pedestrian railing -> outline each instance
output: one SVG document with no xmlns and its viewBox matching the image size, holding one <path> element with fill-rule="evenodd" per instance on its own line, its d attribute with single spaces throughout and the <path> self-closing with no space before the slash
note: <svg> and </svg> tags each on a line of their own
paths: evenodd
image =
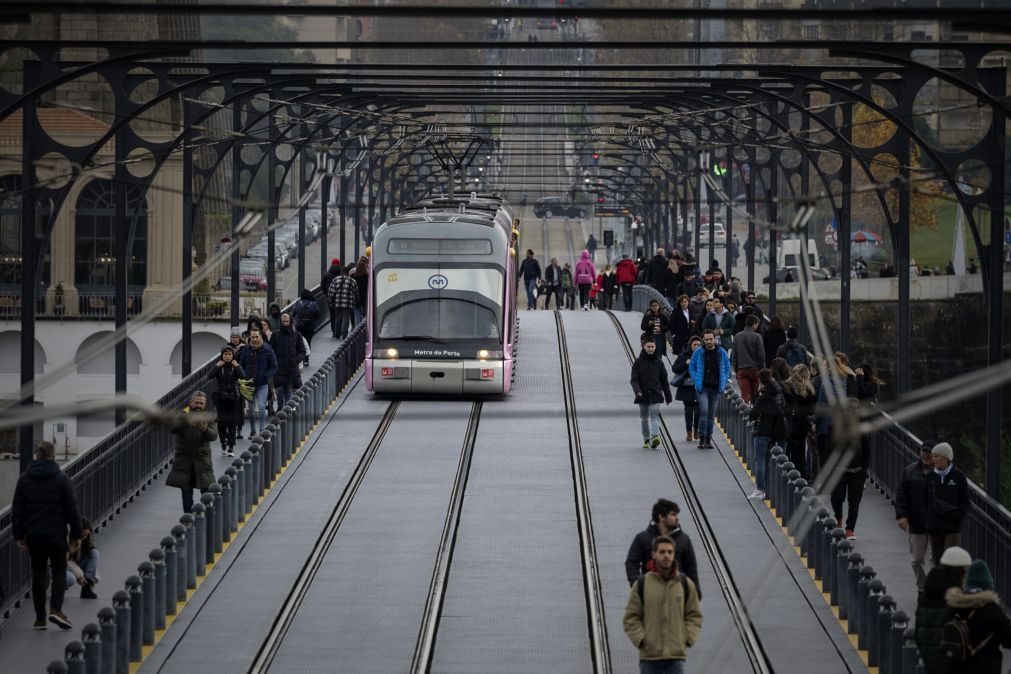
<svg viewBox="0 0 1011 674">
<path fill-rule="evenodd" d="M 82 515 L 99 525 L 116 515 L 154 481 L 158 474 L 166 468 L 174 450 L 175 437 L 166 426 L 138 420 L 121 424 L 98 443 L 62 467 L 70 478 Z M 31 574 L 29 556 L 19 550 L 13 538 L 11 507 L 0 510 L 0 618 L 7 619 L 12 609 L 18 607 L 30 587 Z M 195 390 L 206 389 L 208 375 L 216 356 L 197 369 L 158 400 L 155 405 L 164 409 L 180 409 Z M 313 291 L 322 311 L 317 330 L 329 321 L 324 294 L 317 288 Z"/>
</svg>

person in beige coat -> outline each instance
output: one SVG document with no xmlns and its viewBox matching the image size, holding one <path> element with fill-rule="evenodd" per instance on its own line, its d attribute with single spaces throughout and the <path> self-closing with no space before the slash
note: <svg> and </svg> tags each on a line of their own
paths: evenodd
<svg viewBox="0 0 1011 674">
<path fill-rule="evenodd" d="M 696 642 L 702 626 L 702 620 L 697 591 L 691 579 L 680 573 L 675 561 L 673 540 L 667 536 L 656 536 L 652 546 L 653 567 L 633 584 L 624 613 L 624 630 L 640 654 L 640 674 L 682 674 L 688 649 Z"/>
</svg>

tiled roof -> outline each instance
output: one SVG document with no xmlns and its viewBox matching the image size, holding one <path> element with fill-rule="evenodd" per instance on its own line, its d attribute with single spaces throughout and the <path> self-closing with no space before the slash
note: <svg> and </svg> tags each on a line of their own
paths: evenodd
<svg viewBox="0 0 1011 674">
<path fill-rule="evenodd" d="M 37 112 L 41 128 L 55 137 L 67 135 L 80 135 L 97 138 L 106 132 L 110 126 L 80 111 L 63 108 L 39 108 Z M 22 129 L 23 111 L 17 110 L 0 121 L 0 142 L 6 145 L 13 144 L 20 144 Z"/>
</svg>

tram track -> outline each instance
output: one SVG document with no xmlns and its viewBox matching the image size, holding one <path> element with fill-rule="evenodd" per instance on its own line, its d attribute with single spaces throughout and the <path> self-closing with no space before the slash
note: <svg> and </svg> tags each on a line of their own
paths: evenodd
<svg viewBox="0 0 1011 674">
<path fill-rule="evenodd" d="M 561 310 L 555 310 L 554 314 L 558 341 L 565 417 L 569 441 L 569 447 L 580 547 L 580 556 L 587 613 L 591 652 L 594 674 L 609 674 L 613 669 L 605 619 L 605 605 L 593 531 L 585 468 L 580 437 L 571 367 Z"/>
<path fill-rule="evenodd" d="M 714 529 L 701 505 L 701 501 L 689 477 L 684 463 L 679 455 L 672 435 L 661 415 L 661 430 L 662 446 L 670 464 L 677 484 L 683 494 L 685 507 L 696 525 L 700 541 L 712 565 L 716 579 L 753 670 L 761 674 L 766 674 L 774 671 L 768 655 L 765 651 L 739 590 L 736 585 L 728 563 L 716 538 Z M 612 311 L 606 311 L 617 333 L 630 366 L 634 362 L 635 354 L 622 325 Z"/>
</svg>

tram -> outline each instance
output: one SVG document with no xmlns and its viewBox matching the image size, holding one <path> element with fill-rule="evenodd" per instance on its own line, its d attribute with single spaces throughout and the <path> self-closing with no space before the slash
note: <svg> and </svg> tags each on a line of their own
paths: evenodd
<svg viewBox="0 0 1011 674">
<path fill-rule="evenodd" d="M 513 257 L 511 215 L 500 196 L 471 193 L 463 196 L 430 198 L 399 213 L 376 230 L 372 244 L 367 320 L 366 381 L 369 391 L 392 394 L 497 395 L 509 392 L 513 370 L 516 315 L 516 267 Z"/>
</svg>

